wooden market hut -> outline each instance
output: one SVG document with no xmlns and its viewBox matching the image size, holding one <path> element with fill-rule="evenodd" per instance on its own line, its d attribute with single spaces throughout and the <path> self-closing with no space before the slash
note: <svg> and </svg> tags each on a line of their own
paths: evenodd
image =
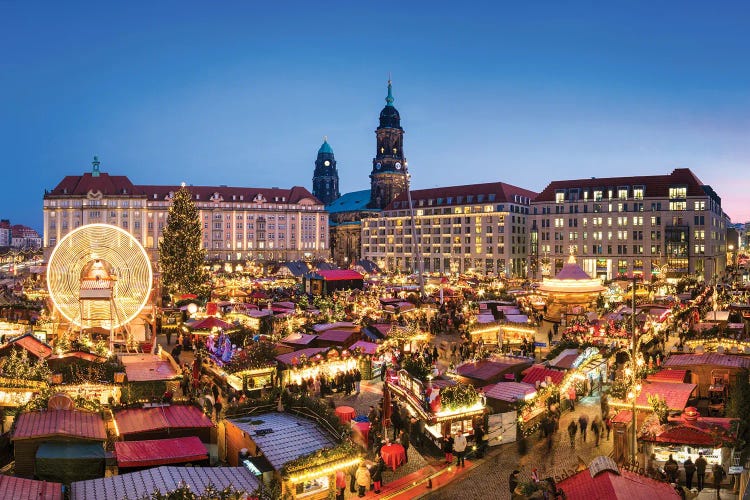
<svg viewBox="0 0 750 500">
<path fill-rule="evenodd" d="M 252 463 L 261 457 L 274 469 L 272 475 L 283 482 L 283 494 L 288 494 L 292 498 L 303 498 L 316 500 L 327 499 L 334 489 L 334 476 L 337 470 L 347 470 L 360 461 L 359 455 L 332 452 L 306 465 L 290 470 L 290 466 L 295 460 L 312 454 L 320 450 L 333 448 L 340 442 L 332 431 L 318 423 L 298 415 L 284 412 L 271 412 L 254 415 L 250 418 L 227 419 L 224 424 L 227 460 L 231 466 L 241 466 L 246 461 Z"/>
<path fill-rule="evenodd" d="M 31 333 L 27 333 L 23 335 L 15 338 L 0 346 L 0 357 L 9 356 L 11 351 L 26 351 L 32 360 L 43 359 L 47 359 L 52 355 L 53 351 L 51 347 L 37 338 Z"/>
<path fill-rule="evenodd" d="M 467 362 L 455 367 L 459 382 L 470 384 L 476 387 L 481 387 L 498 382 L 502 380 L 511 381 L 516 381 L 522 372 L 531 366 L 533 362 L 532 358 L 509 356 L 496 356 L 486 360 L 482 360 L 475 362 Z"/>
<path fill-rule="evenodd" d="M 565 492 L 566 497 L 571 499 L 578 498 L 584 499 L 603 498 L 615 500 L 628 500 L 640 498 L 647 498 L 651 500 L 679 500 L 680 496 L 669 483 L 653 479 L 625 469 L 620 469 L 610 457 L 602 456 L 593 459 L 588 468 L 576 472 L 572 470 L 566 471 L 561 481 L 556 482 L 557 488 Z"/>
<path fill-rule="evenodd" d="M 697 396 L 701 398 L 709 397 L 711 392 L 720 385 L 725 393 L 739 375 L 747 377 L 750 369 L 750 358 L 738 355 L 713 353 L 697 354 L 672 354 L 661 364 L 665 368 L 688 370 L 688 380 L 698 385 Z"/>
<path fill-rule="evenodd" d="M 344 349 L 348 348 L 362 337 L 358 329 L 330 329 L 318 335 L 313 344 L 318 347 L 336 347 Z"/>
<path fill-rule="evenodd" d="M 70 409 L 49 409 L 51 410 L 21 413 L 17 418 L 11 440 L 14 444 L 15 472 L 17 476 L 31 478 L 36 476 L 68 483 L 76 479 L 85 479 L 104 476 L 105 461 L 104 446 L 107 436 L 104 423 L 99 413 Z M 42 457 L 37 457 L 40 449 L 44 452 Z"/>
<path fill-rule="evenodd" d="M 209 484 L 220 490 L 231 486 L 250 495 L 258 489 L 259 482 L 253 473 L 244 467 L 189 467 L 161 466 L 155 468 L 103 478 L 71 483 L 70 499 L 74 500 L 140 498 L 151 495 L 159 491 L 163 494 L 175 490 L 183 484 L 188 486 L 191 492 L 202 495 Z"/>
<path fill-rule="evenodd" d="M 303 280 L 305 292 L 316 296 L 325 295 L 329 295 L 338 290 L 357 289 L 362 290 L 364 277 L 358 272 L 351 270 L 318 270 L 304 276 Z"/>
<path fill-rule="evenodd" d="M 124 441 L 136 441 L 185 437 L 198 437 L 209 449 L 215 456 L 216 433 L 215 426 L 199 407 L 190 405 L 160 405 L 149 407 L 124 409 L 114 413 L 114 417 L 120 438 Z"/>
<path fill-rule="evenodd" d="M 491 410 L 491 413 L 504 413 L 519 410 L 519 403 L 532 396 L 536 393 L 536 389 L 533 385 L 521 382 L 500 382 L 491 385 L 485 386 L 483 390 L 486 400 L 487 407 Z"/>
</svg>

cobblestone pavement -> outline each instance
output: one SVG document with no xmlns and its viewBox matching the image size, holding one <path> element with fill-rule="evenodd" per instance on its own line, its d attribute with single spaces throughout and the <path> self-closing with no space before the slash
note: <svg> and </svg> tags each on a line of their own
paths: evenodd
<svg viewBox="0 0 750 500">
<path fill-rule="evenodd" d="M 588 432 L 587 442 L 582 442 L 579 434 L 576 438 L 575 448 L 571 448 L 566 428 L 571 419 L 577 419 L 582 414 L 587 414 L 590 423 L 595 416 L 600 414 L 599 397 L 588 397 L 577 405 L 575 411 L 563 413 L 560 423 L 560 430 L 555 433 L 552 449 L 548 452 L 546 441 L 536 436 L 532 436 L 532 444 L 525 456 L 519 456 L 517 442 L 492 448 L 487 457 L 464 477 L 425 497 L 433 500 L 448 499 L 475 500 L 491 498 L 501 500 L 510 498 L 508 478 L 513 469 L 518 468 L 524 481 L 529 480 L 533 468 L 537 468 L 540 477 L 560 475 L 565 471 L 576 470 L 581 463 L 587 465 L 595 456 L 611 454 L 612 448 L 612 437 L 608 440 L 602 438 L 598 447 L 594 445 L 593 433 Z"/>
</svg>

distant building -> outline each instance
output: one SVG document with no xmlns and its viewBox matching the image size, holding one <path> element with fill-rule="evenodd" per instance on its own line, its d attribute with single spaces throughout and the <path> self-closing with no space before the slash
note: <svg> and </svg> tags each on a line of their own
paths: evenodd
<svg viewBox="0 0 750 500">
<path fill-rule="evenodd" d="M 247 260 L 280 261 L 319 259 L 328 257 L 328 216 L 322 203 L 303 187 L 281 188 L 228 187 L 223 186 L 189 186 L 202 223 L 202 242 L 210 260 L 239 262 Z M 44 249 L 49 252 L 70 231 L 85 224 L 104 223 L 115 225 L 131 233 L 144 247 L 154 261 L 158 260 L 158 244 L 165 226 L 172 197 L 181 186 L 134 185 L 126 176 L 110 175 L 99 170 L 99 162 L 95 157 L 92 172 L 67 176 L 52 190 L 44 193 Z"/>
<path fill-rule="evenodd" d="M 529 245 L 527 228 L 529 207 L 537 193 L 501 182 L 456 186 L 412 191 L 411 195 L 417 231 L 412 230 L 411 213 L 406 193 L 402 193 L 376 217 L 362 220 L 362 257 L 377 262 L 381 269 L 388 271 L 416 272 L 414 255 L 421 256 L 424 272 L 450 274 L 474 272 L 478 274 L 523 277 L 527 275 L 527 260 Z M 414 231 L 417 238 L 415 249 L 413 240 Z"/>
<path fill-rule="evenodd" d="M 17 224 L 12 226 L 11 231 L 11 246 L 15 248 L 35 248 L 37 249 L 42 247 L 42 238 L 36 230 L 24 225 Z"/>
<path fill-rule="evenodd" d="M 11 235 L 12 233 L 10 221 L 6 219 L 2 219 L 4 220 L 0 220 L 0 247 L 7 247 L 11 246 Z"/>
<path fill-rule="evenodd" d="M 637 275 L 648 280 L 663 273 L 675 279 L 695 272 L 708 280 L 723 273 L 726 266 L 726 230 L 728 219 L 721 206 L 721 199 L 710 186 L 702 183 L 690 169 L 682 168 L 665 175 L 598 178 L 553 181 L 532 201 L 529 228 L 531 236 L 530 258 L 537 263 L 533 277 L 551 276 L 560 271 L 572 247 L 580 265 L 589 275 L 609 279 Z"/>
</svg>

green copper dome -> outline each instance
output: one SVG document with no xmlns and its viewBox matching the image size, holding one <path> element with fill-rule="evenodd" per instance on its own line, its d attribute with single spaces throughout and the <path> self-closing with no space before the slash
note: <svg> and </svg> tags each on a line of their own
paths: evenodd
<svg viewBox="0 0 750 500">
<path fill-rule="evenodd" d="M 319 149 L 318 154 L 324 153 L 333 154 L 333 151 L 331 147 L 325 138 L 323 143 Z"/>
</svg>

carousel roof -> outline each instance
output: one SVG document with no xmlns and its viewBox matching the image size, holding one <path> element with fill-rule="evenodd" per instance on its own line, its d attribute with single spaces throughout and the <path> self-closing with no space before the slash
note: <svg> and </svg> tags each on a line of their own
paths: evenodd
<svg viewBox="0 0 750 500">
<path fill-rule="evenodd" d="M 571 254 L 567 262 L 563 266 L 561 270 L 554 278 L 545 280 L 537 289 L 542 292 L 575 293 L 586 293 L 601 292 L 606 289 L 598 279 L 591 278 L 576 262 L 575 255 Z"/>
</svg>

